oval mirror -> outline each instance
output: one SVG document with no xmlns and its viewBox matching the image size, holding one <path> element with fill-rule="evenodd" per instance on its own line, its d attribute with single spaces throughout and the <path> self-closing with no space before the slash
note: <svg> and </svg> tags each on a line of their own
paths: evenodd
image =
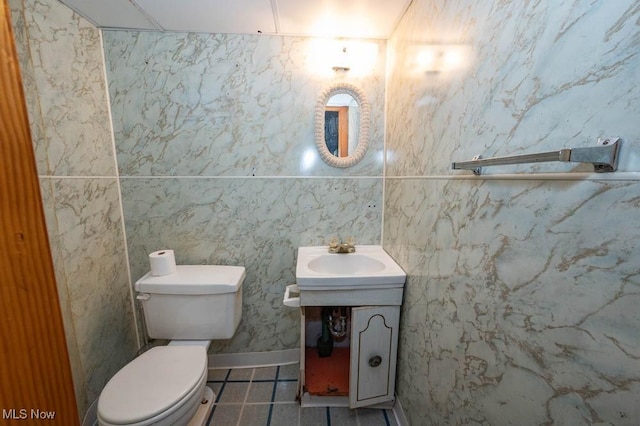
<svg viewBox="0 0 640 426">
<path fill-rule="evenodd" d="M 349 167 L 360 161 L 364 156 L 368 147 L 369 129 L 369 105 L 363 92 L 358 88 L 350 84 L 343 83 L 334 85 L 323 91 L 319 98 L 316 106 L 315 121 L 315 143 L 321 158 L 328 164 L 334 167 Z"/>
</svg>

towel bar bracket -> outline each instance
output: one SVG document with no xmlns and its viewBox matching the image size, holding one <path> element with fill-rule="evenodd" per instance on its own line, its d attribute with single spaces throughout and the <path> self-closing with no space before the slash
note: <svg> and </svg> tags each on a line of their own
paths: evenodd
<svg viewBox="0 0 640 426">
<path fill-rule="evenodd" d="M 617 169 L 617 164 L 620 142 L 620 138 L 607 138 L 598 140 L 597 146 L 584 148 L 568 148 L 555 151 L 521 155 L 488 158 L 484 159 L 479 155 L 475 156 L 471 161 L 461 162 L 452 162 L 452 169 L 463 169 L 473 171 L 474 175 L 481 175 L 483 166 L 492 166 L 518 164 L 559 161 L 560 162 L 571 162 L 592 163 L 594 167 L 594 171 L 598 173 L 613 172 Z"/>
<path fill-rule="evenodd" d="M 481 175 L 482 171 L 482 167 L 476 167 L 471 169 L 474 175 L 479 176 Z M 481 155 L 477 155 L 472 158 L 472 161 L 477 161 L 482 159 L 482 157 Z M 455 163 L 454 164 L 455 166 Z"/>
</svg>

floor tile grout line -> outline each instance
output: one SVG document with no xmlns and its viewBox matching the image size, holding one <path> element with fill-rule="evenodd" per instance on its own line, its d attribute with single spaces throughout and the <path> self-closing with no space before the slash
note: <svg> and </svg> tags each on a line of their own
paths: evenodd
<svg viewBox="0 0 640 426">
<path fill-rule="evenodd" d="M 248 387 L 247 385 L 247 389 L 245 392 L 244 401 L 241 407 L 237 423 L 237 426 L 240 426 L 240 424 L 243 414 L 245 406 L 247 402 L 249 392 L 251 388 L 251 387 L 250 383 Z M 251 381 L 252 381 L 255 375 L 255 369 L 252 369 L 251 376 Z"/>
<path fill-rule="evenodd" d="M 209 425 L 212 421 L 213 416 L 217 406 L 219 402 L 220 396 L 222 395 L 226 382 L 231 372 L 230 368 L 226 374 L 225 379 L 222 383 L 220 389 L 214 399 L 212 409 L 207 421 L 207 425 Z"/>
<path fill-rule="evenodd" d="M 385 409 L 383 410 L 381 411 L 383 411 L 383 415 L 386 423 L 386 426 L 391 426 L 390 423 L 389 418 L 388 420 L 387 410 Z"/>
<path fill-rule="evenodd" d="M 219 403 L 221 396 L 225 388 L 226 382 L 226 380 L 229 376 L 231 372 L 231 370 L 228 370 L 224 380 L 221 385 L 220 389 L 217 396 L 216 395 L 215 402 L 218 403 Z"/>
<path fill-rule="evenodd" d="M 240 410 L 237 418 L 236 426 L 240 426 L 242 424 L 242 416 L 247 405 L 258 406 L 269 405 L 266 426 L 271 426 L 274 406 L 277 404 L 281 406 L 294 405 L 298 405 L 298 401 L 275 401 L 278 383 L 296 382 L 296 379 L 284 379 L 280 378 L 281 371 L 280 366 L 276 366 L 275 379 L 255 379 L 258 374 L 255 368 L 251 371 L 249 380 L 236 380 L 230 379 L 234 369 L 229 369 L 226 373 L 225 377 L 222 381 L 218 380 L 210 381 L 206 382 L 220 384 L 221 386 L 215 398 L 214 405 L 207 421 L 206 425 L 212 425 L 214 414 L 218 405 L 225 406 L 240 406 Z M 248 383 L 243 399 L 231 402 L 220 403 L 221 397 L 226 388 L 228 383 Z M 253 382 L 258 383 L 273 383 L 270 401 L 267 402 L 263 401 L 250 402 L 249 398 Z M 392 426 L 389 415 L 390 411 L 386 409 L 381 409 L 386 426 Z M 331 407 L 321 407 L 325 408 L 326 420 L 325 425 L 331 426 Z M 361 410 L 355 409 L 355 425 L 362 426 L 360 417 Z M 302 410 L 298 406 L 297 415 L 297 425 L 300 426 L 302 418 Z"/>
<path fill-rule="evenodd" d="M 277 366 L 275 380 L 273 384 L 271 399 L 270 400 L 268 416 L 267 421 L 267 426 L 270 426 L 273 410 L 275 399 L 276 392 L 278 381 L 280 366 Z"/>
</svg>

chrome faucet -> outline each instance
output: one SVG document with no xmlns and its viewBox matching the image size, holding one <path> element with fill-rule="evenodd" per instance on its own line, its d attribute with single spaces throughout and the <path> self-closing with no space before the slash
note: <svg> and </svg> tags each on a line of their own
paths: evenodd
<svg viewBox="0 0 640 426">
<path fill-rule="evenodd" d="M 342 254 L 355 253 L 356 249 L 354 242 L 354 240 L 351 236 L 346 242 L 339 242 L 339 240 L 335 238 L 332 238 L 329 243 L 328 253 Z"/>
</svg>

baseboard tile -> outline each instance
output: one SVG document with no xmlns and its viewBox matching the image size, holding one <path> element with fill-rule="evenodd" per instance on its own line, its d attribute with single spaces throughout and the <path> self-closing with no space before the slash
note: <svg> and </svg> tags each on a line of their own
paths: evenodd
<svg viewBox="0 0 640 426">
<path fill-rule="evenodd" d="M 300 359 L 300 353 L 299 349 L 292 349 L 288 350 L 263 352 L 241 353 L 221 354 L 210 354 L 208 358 L 209 369 L 254 368 L 298 363 Z"/>
<path fill-rule="evenodd" d="M 409 426 L 410 424 L 405 414 L 400 401 L 396 394 L 396 402 L 393 408 L 392 407 L 392 411 L 395 417 L 398 426 Z"/>
<path fill-rule="evenodd" d="M 98 399 L 95 399 L 91 404 L 86 412 L 82 422 L 82 426 L 96 426 L 98 425 L 97 414 L 97 405 Z"/>
</svg>

